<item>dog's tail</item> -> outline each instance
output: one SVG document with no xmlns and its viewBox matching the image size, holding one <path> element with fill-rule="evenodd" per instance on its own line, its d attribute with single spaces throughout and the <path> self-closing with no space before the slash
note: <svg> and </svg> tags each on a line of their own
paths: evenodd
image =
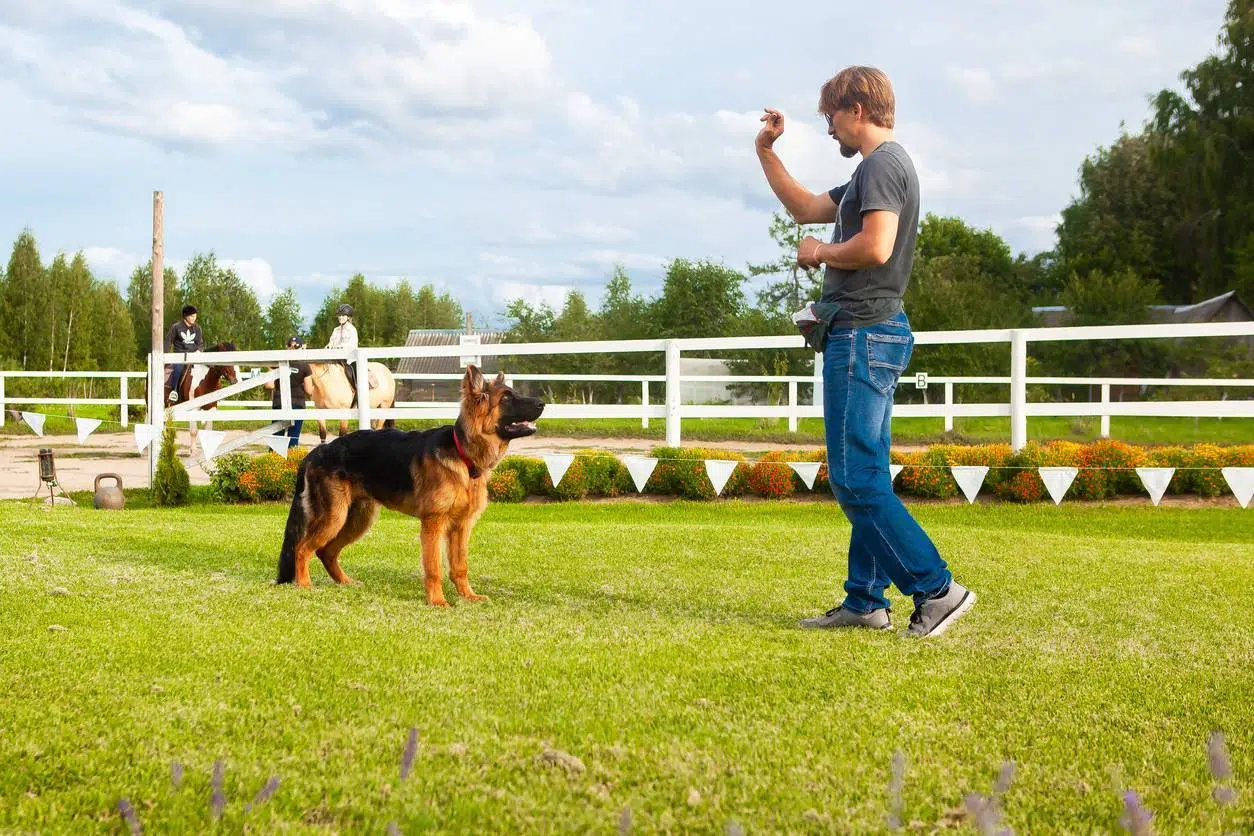
<svg viewBox="0 0 1254 836">
<path fill-rule="evenodd" d="M 392 418 L 384 419 L 383 428 L 394 428 L 396 425 L 396 421 Z"/>
<path fill-rule="evenodd" d="M 293 497 L 287 520 L 283 542 L 279 557 L 276 583 L 281 584 L 294 582 L 296 571 L 296 545 L 304 535 L 306 523 L 302 495 L 306 486 L 306 472 L 309 462 L 309 456 L 301 461 L 297 471 Z"/>
</svg>

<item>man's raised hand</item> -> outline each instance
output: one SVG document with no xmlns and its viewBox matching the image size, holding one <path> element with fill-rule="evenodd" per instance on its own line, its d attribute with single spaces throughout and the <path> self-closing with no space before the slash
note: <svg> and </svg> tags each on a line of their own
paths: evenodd
<svg viewBox="0 0 1254 836">
<path fill-rule="evenodd" d="M 756 146 L 760 149 L 770 149 L 774 143 L 784 131 L 784 117 L 778 110 L 771 108 L 765 108 L 765 113 L 760 119 L 764 124 L 756 138 Z"/>
</svg>

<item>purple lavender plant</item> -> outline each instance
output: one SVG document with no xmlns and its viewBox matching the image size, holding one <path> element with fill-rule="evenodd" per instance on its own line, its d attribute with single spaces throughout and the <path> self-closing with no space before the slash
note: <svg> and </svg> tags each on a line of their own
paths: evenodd
<svg viewBox="0 0 1254 836">
<path fill-rule="evenodd" d="M 214 762 L 212 781 L 211 814 L 214 820 L 221 818 L 226 804 L 226 800 L 223 788 L 224 766 L 220 759 Z"/>
<path fill-rule="evenodd" d="M 144 832 L 138 818 L 136 812 L 133 807 L 127 799 L 123 798 L 118 801 L 118 808 L 121 814 L 128 825 L 132 836 L 139 836 Z"/>
<path fill-rule="evenodd" d="M 905 755 L 901 750 L 897 750 L 893 755 L 889 788 L 890 811 L 887 822 L 890 830 L 899 830 L 902 826 L 901 818 L 904 806 L 902 795 L 904 782 L 905 764 Z"/>
<path fill-rule="evenodd" d="M 1119 822 L 1127 831 L 1135 836 L 1152 836 L 1152 814 L 1144 805 L 1135 790 L 1126 790 L 1123 795 L 1123 799 L 1125 811 Z"/>
<path fill-rule="evenodd" d="M 272 776 L 258 793 L 252 802 L 245 805 L 245 813 L 249 811 L 267 800 L 277 791 L 280 781 L 278 776 Z"/>
<path fill-rule="evenodd" d="M 1233 788 L 1228 783 L 1232 777 L 1232 768 L 1223 733 L 1219 731 L 1211 732 L 1208 742 L 1208 751 L 1210 771 L 1216 783 L 1212 794 L 1215 801 L 1222 806 L 1228 806 L 1235 802 L 1236 794 Z"/>
<path fill-rule="evenodd" d="M 409 731 L 408 739 L 403 753 L 400 768 L 400 778 L 403 782 L 410 772 L 415 758 L 417 746 L 417 728 L 411 727 Z"/>
</svg>

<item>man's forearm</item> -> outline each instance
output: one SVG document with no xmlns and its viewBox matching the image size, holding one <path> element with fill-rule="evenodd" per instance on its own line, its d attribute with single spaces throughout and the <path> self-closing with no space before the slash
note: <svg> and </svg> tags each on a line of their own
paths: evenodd
<svg viewBox="0 0 1254 836">
<path fill-rule="evenodd" d="M 859 232 L 846 241 L 838 243 L 825 243 L 818 247 L 815 255 L 821 265 L 826 265 L 837 269 L 854 270 L 877 266 L 884 263 L 877 253 L 874 243 L 867 233 Z"/>
<path fill-rule="evenodd" d="M 787 211 L 795 218 L 807 208 L 814 195 L 789 174 L 784 165 L 773 149 L 759 147 L 757 153 L 770 187 Z"/>
</svg>

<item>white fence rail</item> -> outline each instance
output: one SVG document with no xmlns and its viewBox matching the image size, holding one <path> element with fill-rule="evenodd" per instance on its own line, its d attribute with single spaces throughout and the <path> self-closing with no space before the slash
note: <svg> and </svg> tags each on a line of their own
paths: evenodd
<svg viewBox="0 0 1254 836">
<path fill-rule="evenodd" d="M 549 404 L 544 413 L 549 418 L 638 418 L 646 428 L 651 418 L 665 420 L 667 445 L 679 446 L 684 418 L 785 417 L 792 432 L 801 418 L 822 416 L 821 398 L 800 403 L 798 385 L 815 384 L 814 393 L 822 393 L 822 358 L 817 355 L 811 376 L 680 375 L 680 362 L 684 352 L 805 347 L 799 336 L 752 337 L 404 347 L 368 347 L 349 352 L 331 349 L 206 352 L 153 357 L 158 364 L 187 363 L 283 366 L 293 362 L 344 359 L 357 364 L 359 385 L 366 380 L 365 364 L 376 360 L 477 355 L 541 355 L 657 353 L 665 355 L 665 375 L 598 375 L 506 374 L 511 381 L 640 383 L 641 404 Z M 1027 443 L 1028 416 L 1101 416 L 1101 435 L 1109 435 L 1110 416 L 1147 416 L 1254 417 L 1254 399 L 1110 402 L 1110 386 L 1237 387 L 1254 390 L 1254 379 L 1105 378 L 1029 377 L 1026 373 L 1029 343 L 1254 336 L 1254 322 L 1104 326 L 916 332 L 916 345 L 1009 343 L 1010 376 L 980 377 L 940 376 L 917 380 L 914 370 L 902 378 L 902 387 L 943 385 L 943 402 L 895 405 L 894 416 L 943 418 L 948 431 L 955 417 L 1010 417 L 1012 447 L 1017 450 Z M 142 405 L 143 399 L 128 397 L 128 380 L 145 377 L 145 372 L 0 372 L 0 422 L 5 407 L 18 404 L 110 404 L 118 406 L 125 425 L 129 406 Z M 367 398 L 360 398 L 354 409 L 271 409 L 269 402 L 222 400 L 214 410 L 173 408 L 170 420 L 223 422 L 355 419 L 363 429 L 376 418 L 449 420 L 457 415 L 457 403 L 408 401 L 383 410 L 371 409 Z M 118 397 L 87 399 L 4 396 L 5 378 L 103 377 L 118 380 Z M 697 382 L 787 384 L 787 404 L 684 404 L 683 384 Z M 1101 400 L 1093 402 L 1027 402 L 1028 385 L 1100 386 Z M 1009 385 L 1009 398 L 1006 402 L 954 403 L 954 386 L 961 384 Z M 461 374 L 397 374 L 398 379 L 457 380 Z M 663 398 L 654 404 L 649 387 L 661 384 Z"/>
</svg>

